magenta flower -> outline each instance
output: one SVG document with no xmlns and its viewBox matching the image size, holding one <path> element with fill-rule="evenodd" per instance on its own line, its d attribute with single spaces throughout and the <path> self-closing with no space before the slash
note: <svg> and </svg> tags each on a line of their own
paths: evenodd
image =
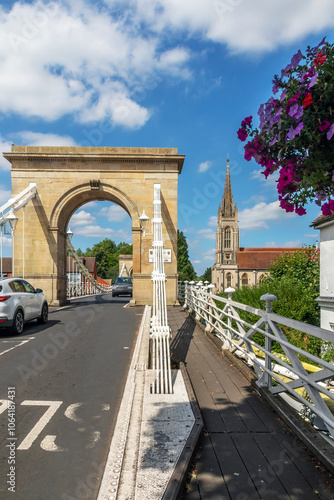
<svg viewBox="0 0 334 500">
<path fill-rule="evenodd" d="M 244 128 L 240 128 L 237 133 L 238 137 L 241 141 L 245 141 L 247 139 L 248 135 Z"/>
<path fill-rule="evenodd" d="M 330 122 L 327 120 L 323 121 L 318 127 L 318 129 L 322 132 L 326 130 L 330 125 Z"/>
<path fill-rule="evenodd" d="M 242 126 L 240 127 L 251 126 L 252 120 L 252 118 L 254 117 L 250 116 L 246 118 L 242 121 L 241 125 Z"/>
<path fill-rule="evenodd" d="M 321 208 L 322 213 L 324 216 L 328 216 L 332 215 L 332 214 L 334 210 L 334 200 L 330 200 L 329 203 L 324 203 Z M 331 202 L 331 206 L 330 204 Z"/>
<path fill-rule="evenodd" d="M 306 214 L 306 212 L 305 208 L 301 207 L 296 207 L 295 212 L 299 215 L 301 216 Z"/>
</svg>

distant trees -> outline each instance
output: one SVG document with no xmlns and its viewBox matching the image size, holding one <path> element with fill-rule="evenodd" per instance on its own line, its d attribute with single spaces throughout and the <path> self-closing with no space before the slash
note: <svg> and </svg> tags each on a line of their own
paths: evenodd
<svg viewBox="0 0 334 500">
<path fill-rule="evenodd" d="M 209 267 L 204 271 L 204 273 L 201 278 L 201 279 L 203 282 L 208 281 L 210 284 L 212 281 L 212 269 L 213 268 Z"/>
<path fill-rule="evenodd" d="M 119 271 L 119 264 L 118 257 L 123 254 L 132 255 L 133 251 L 133 245 L 123 242 L 117 244 L 113 241 L 107 238 L 96 244 L 92 248 L 87 248 L 84 253 L 80 248 L 76 251 L 79 256 L 94 257 L 96 258 L 97 270 L 98 276 L 104 279 L 112 279 L 113 281 L 117 278 Z"/>
<path fill-rule="evenodd" d="M 184 281 L 186 280 L 191 281 L 196 278 L 196 273 L 192 264 L 189 259 L 188 246 L 186 238 L 183 233 L 184 232 L 177 230 L 177 269 L 179 280 Z"/>
</svg>

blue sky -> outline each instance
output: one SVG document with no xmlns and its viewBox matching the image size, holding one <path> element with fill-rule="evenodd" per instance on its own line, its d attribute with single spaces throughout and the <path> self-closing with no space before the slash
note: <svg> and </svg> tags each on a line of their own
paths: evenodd
<svg viewBox="0 0 334 500">
<path fill-rule="evenodd" d="M 175 147 L 186 157 L 179 183 L 179 229 L 184 231 L 188 241 L 191 260 L 199 274 L 214 263 L 216 216 L 223 193 L 227 154 L 230 158 L 232 189 L 239 211 L 241 246 L 298 246 L 315 243 L 318 233 L 308 226 L 319 214 L 318 207 L 309 204 L 306 216 L 288 214 L 278 207 L 275 179 L 265 180 L 256 163 L 243 160 L 243 145 L 236 136 L 242 118 L 256 115 L 259 105 L 271 96 L 272 77 L 288 64 L 295 52 L 317 44 L 325 35 L 330 43 L 334 38 L 334 3 L 330 0 L 282 0 L 273 2 L 268 0 L 109 0 L 94 2 L 79 0 L 16 2 L 5 0 L 0 7 L 0 150 L 9 151 L 11 142 L 17 145 Z M 70 225 L 74 233 L 73 245 L 84 250 L 106 237 L 114 240 L 131 242 L 131 219 L 119 206 L 103 202 L 95 202 L 84 206 L 73 216 Z M 10 164 L 2 157 L 0 163 L 0 205 L 11 197 Z M 10 256 L 10 240 L 5 239 L 5 254 Z"/>
</svg>

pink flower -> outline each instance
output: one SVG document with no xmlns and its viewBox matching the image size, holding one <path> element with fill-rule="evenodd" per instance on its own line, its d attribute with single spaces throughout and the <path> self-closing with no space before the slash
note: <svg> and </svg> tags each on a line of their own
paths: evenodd
<svg viewBox="0 0 334 500">
<path fill-rule="evenodd" d="M 245 141 L 247 139 L 248 135 L 248 134 L 245 130 L 244 128 L 240 128 L 237 133 L 238 137 L 241 141 Z"/>
<path fill-rule="evenodd" d="M 252 120 L 252 116 L 250 116 L 246 118 L 242 121 L 241 126 L 242 127 L 244 128 L 246 126 L 251 126 Z"/>
<path fill-rule="evenodd" d="M 306 214 L 306 210 L 302 207 L 297 207 L 295 210 L 296 213 L 301 216 Z"/>
<path fill-rule="evenodd" d="M 328 120 L 324 120 L 318 127 L 318 129 L 322 132 L 326 130 L 330 125 L 330 122 Z"/>
<path fill-rule="evenodd" d="M 279 197 L 280 201 L 280 207 L 287 211 L 288 212 L 293 212 L 294 210 L 294 205 L 288 202 L 288 198 L 284 199 L 281 197 Z"/>
</svg>

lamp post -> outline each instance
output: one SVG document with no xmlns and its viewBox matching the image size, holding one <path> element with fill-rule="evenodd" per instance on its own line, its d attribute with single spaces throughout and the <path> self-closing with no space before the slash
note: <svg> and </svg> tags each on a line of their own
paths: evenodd
<svg viewBox="0 0 334 500">
<path fill-rule="evenodd" d="M 15 262 L 15 257 L 14 238 L 14 233 L 17 225 L 18 219 L 18 217 L 13 213 L 15 212 L 11 211 L 6 218 L 9 224 L 10 228 L 10 233 L 12 237 L 12 276 L 14 276 Z"/>
<path fill-rule="evenodd" d="M 139 218 L 140 225 L 143 232 L 143 236 L 145 237 L 146 231 L 148 226 L 149 218 L 146 214 L 144 209 L 143 212 L 141 216 Z"/>
</svg>

